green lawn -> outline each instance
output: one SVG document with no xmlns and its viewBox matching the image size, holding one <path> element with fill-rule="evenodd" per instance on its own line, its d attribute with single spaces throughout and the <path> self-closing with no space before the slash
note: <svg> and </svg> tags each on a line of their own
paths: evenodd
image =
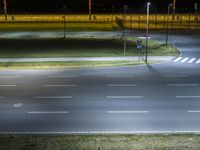
<svg viewBox="0 0 200 150">
<path fill-rule="evenodd" d="M 120 40 L 119 37 L 113 38 L 112 39 L 106 38 L 105 39 L 101 38 L 96 38 L 92 37 L 90 38 L 77 38 L 57 39 L 4 39 L 0 39 L 0 58 L 50 58 L 55 57 L 53 58 L 66 57 L 105 57 L 128 56 L 138 56 L 138 51 L 136 47 L 136 38 L 128 38 L 127 45 L 126 53 L 124 56 L 123 44 L 123 40 Z M 174 54 L 172 47 L 168 46 L 156 41 L 150 40 L 148 48 L 148 55 L 155 56 L 171 56 L 176 55 L 179 53 L 177 49 L 174 49 Z M 140 55 L 144 55 L 145 49 L 144 47 Z M 145 42 L 143 42 L 143 43 L 145 47 Z"/>
<path fill-rule="evenodd" d="M 158 134 L 160 135 L 73 135 L 69 136 L 61 135 L 4 135 L 0 135 L 0 149 L 5 150 L 200 150 L 200 136 L 197 134 L 191 134 L 169 135 L 164 135 Z"/>
<path fill-rule="evenodd" d="M 4 63 L 0 63 L 0 70 L 24 70 L 41 69 L 57 69 L 78 68 L 76 69 L 83 68 L 100 67 L 121 66 L 136 65 L 145 64 L 145 62 L 143 61 L 95 61 L 89 62 L 85 61 L 75 62 L 71 61 L 73 62 L 20 62 L 16 63 L 12 62 Z M 154 63 L 157 61 L 149 61 L 149 63 Z"/>
</svg>

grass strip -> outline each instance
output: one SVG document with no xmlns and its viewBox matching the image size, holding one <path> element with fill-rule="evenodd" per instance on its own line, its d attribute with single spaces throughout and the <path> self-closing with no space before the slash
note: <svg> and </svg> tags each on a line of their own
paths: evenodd
<svg viewBox="0 0 200 150">
<path fill-rule="evenodd" d="M 60 39 L 4 39 L 0 39 L 0 46 L 1 44 L 0 53 L 0 58 L 48 58 L 71 57 L 105 57 L 134 56 L 138 56 L 140 51 L 136 48 L 136 44 L 137 38 L 128 37 L 126 52 L 124 56 L 123 44 L 123 40 L 118 39 L 108 38 L 103 39 L 99 37 L 98 38 L 92 37 L 80 38 L 76 38 L 72 37 L 74 38 Z M 149 40 L 148 49 L 148 56 L 175 56 L 179 54 L 179 52 L 175 47 L 174 49 L 170 46 L 153 40 Z M 141 55 L 144 55 L 145 51 L 145 48 L 141 49 Z M 145 47 L 145 42 L 143 39 L 142 45 Z"/>
<path fill-rule="evenodd" d="M 67 135 L 69 136 L 63 135 L 0 135 L 0 149 L 13 150 L 23 150 L 21 149 L 30 150 L 70 150 L 116 150 L 114 149 L 121 150 L 186 150 L 190 149 L 192 150 L 196 150 L 200 149 L 200 135 L 196 134 L 159 134 L 153 135 Z"/>
<path fill-rule="evenodd" d="M 138 65 L 145 64 L 145 62 L 141 61 L 102 61 L 85 61 L 75 62 L 72 61 L 68 62 L 12 62 L 0 63 L 0 70 L 24 70 L 41 69 L 71 69 L 76 68 L 78 69 L 83 68 L 88 68 L 105 67 L 121 66 Z M 149 63 L 154 63 L 157 61 L 149 61 Z"/>
</svg>

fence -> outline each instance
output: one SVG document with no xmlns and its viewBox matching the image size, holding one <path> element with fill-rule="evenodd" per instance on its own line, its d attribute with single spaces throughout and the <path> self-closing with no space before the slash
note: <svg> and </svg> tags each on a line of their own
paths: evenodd
<svg viewBox="0 0 200 150">
<path fill-rule="evenodd" d="M 90 20 L 88 15 L 86 14 L 57 14 L 43 15 L 39 14 L 41 15 L 8 15 L 7 19 L 6 21 L 4 15 L 0 15 L 0 23 L 19 22 L 63 22 L 63 18 L 65 15 L 66 21 L 67 22 L 85 22 L 114 23 L 116 22 L 116 18 L 123 18 L 123 14 L 93 14 L 91 20 Z M 169 29 L 177 29 L 181 30 L 185 29 L 190 30 L 190 29 L 195 30 L 200 30 L 200 17 L 199 15 L 191 14 L 177 14 L 173 17 L 172 15 L 160 14 L 151 14 L 149 17 L 149 28 L 152 29 L 157 30 L 161 30 L 166 29 L 167 25 Z M 127 14 L 124 19 L 124 24 L 126 28 L 131 29 L 146 29 L 146 15 L 144 14 Z"/>
</svg>

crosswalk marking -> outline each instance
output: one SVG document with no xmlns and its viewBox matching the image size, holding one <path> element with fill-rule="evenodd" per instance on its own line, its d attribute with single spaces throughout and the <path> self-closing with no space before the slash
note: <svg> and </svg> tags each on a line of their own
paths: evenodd
<svg viewBox="0 0 200 150">
<path fill-rule="evenodd" d="M 200 58 L 194 58 L 184 57 L 186 58 L 182 57 L 179 57 L 174 60 L 172 61 L 177 63 L 178 62 L 192 64 L 192 63 L 199 64 L 200 64 Z"/>
<path fill-rule="evenodd" d="M 199 58 L 196 62 L 196 64 L 199 64 L 200 63 L 200 59 Z"/>
<path fill-rule="evenodd" d="M 178 57 L 178 58 L 173 61 L 176 62 L 177 62 L 181 60 L 182 58 L 183 57 Z"/>
<path fill-rule="evenodd" d="M 184 58 L 181 62 L 183 63 L 187 61 L 188 60 L 190 59 L 188 58 Z"/>
<path fill-rule="evenodd" d="M 197 58 L 193 58 L 189 61 L 187 62 L 189 63 L 193 63 L 196 59 Z"/>
</svg>

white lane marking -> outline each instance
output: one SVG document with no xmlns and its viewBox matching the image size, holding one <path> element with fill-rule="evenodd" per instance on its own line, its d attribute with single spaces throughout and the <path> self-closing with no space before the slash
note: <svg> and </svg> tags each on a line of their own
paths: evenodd
<svg viewBox="0 0 200 150">
<path fill-rule="evenodd" d="M 127 76 L 129 75 L 125 76 L 127 75 L 122 76 L 124 75 L 119 76 L 113 75 L 108 75 L 105 77 L 110 78 L 130 78 L 135 77 L 133 75 Z"/>
<path fill-rule="evenodd" d="M 200 60 L 199 58 L 196 62 L 196 64 L 200 64 Z"/>
<path fill-rule="evenodd" d="M 140 114 L 149 113 L 149 111 L 108 111 L 109 114 Z"/>
<path fill-rule="evenodd" d="M 26 112 L 29 114 L 68 114 L 68 111 L 33 111 L 31 112 Z"/>
<path fill-rule="evenodd" d="M 179 87 L 184 86 L 182 87 L 187 86 L 198 86 L 200 84 L 167 84 L 167 86 L 174 87 Z"/>
<path fill-rule="evenodd" d="M 71 99 L 73 97 L 71 96 L 50 96 L 52 97 L 48 96 L 49 97 L 42 96 L 38 96 L 34 98 L 39 99 Z"/>
<path fill-rule="evenodd" d="M 181 62 L 181 63 L 185 63 L 188 59 L 189 61 L 189 58 L 184 58 Z"/>
<path fill-rule="evenodd" d="M 107 99 L 143 99 L 145 97 L 141 96 L 107 96 Z"/>
<path fill-rule="evenodd" d="M 13 105 L 13 107 L 18 108 L 22 107 L 23 105 L 23 103 L 17 103 Z"/>
<path fill-rule="evenodd" d="M 137 87 L 139 85 L 135 84 L 107 84 L 108 87 Z"/>
<path fill-rule="evenodd" d="M 0 76 L 0 78 L 24 78 L 24 76 Z"/>
<path fill-rule="evenodd" d="M 47 87 L 73 87 L 78 86 L 76 84 L 73 84 L 69 85 L 44 85 Z"/>
<path fill-rule="evenodd" d="M 189 76 L 185 75 L 161 75 L 161 77 L 168 78 L 185 78 Z"/>
<path fill-rule="evenodd" d="M 18 135 L 23 134 L 28 135 L 32 134 L 37 135 L 45 134 L 46 135 L 54 134 L 59 135 L 57 134 L 66 135 L 90 135 L 101 134 L 99 135 L 108 134 L 113 134 L 111 135 L 120 134 L 175 134 L 188 133 L 186 134 L 193 133 L 200 133 L 200 130 L 171 130 L 155 131 L 157 130 L 147 131 L 136 131 L 132 130 L 134 131 L 88 131 L 82 132 L 84 131 L 70 132 L 62 131 L 58 132 L 54 131 L 44 132 L 0 132 L 0 134 L 9 134 L 7 135 L 20 134 Z"/>
<path fill-rule="evenodd" d="M 81 76 L 47 76 L 50 78 L 79 78 Z"/>
<path fill-rule="evenodd" d="M 173 61 L 176 62 L 177 62 L 181 60 L 182 58 L 183 57 L 178 57 L 178 58 Z"/>
<path fill-rule="evenodd" d="M 200 98 L 200 96 L 176 96 L 176 98 Z"/>
<path fill-rule="evenodd" d="M 0 85 L 0 87 L 16 87 L 16 85 Z"/>
<path fill-rule="evenodd" d="M 0 99 L 4 99 L 6 97 L 0 97 Z"/>
<path fill-rule="evenodd" d="M 189 61 L 187 62 L 189 63 L 193 63 L 196 59 L 197 58 L 193 58 Z"/>
<path fill-rule="evenodd" d="M 189 110 L 188 113 L 200 113 L 200 110 Z"/>
</svg>

